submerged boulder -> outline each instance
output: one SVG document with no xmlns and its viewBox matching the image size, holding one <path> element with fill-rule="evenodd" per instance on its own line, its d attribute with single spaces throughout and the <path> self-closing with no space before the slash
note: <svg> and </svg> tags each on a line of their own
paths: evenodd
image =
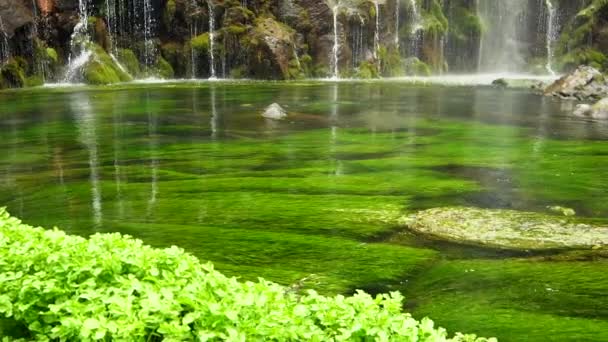
<svg viewBox="0 0 608 342">
<path fill-rule="evenodd" d="M 273 103 L 265 109 L 265 110 L 262 114 L 263 117 L 270 119 L 277 120 L 281 120 L 286 118 L 287 114 L 285 110 L 278 104 L 277 103 Z"/>
<path fill-rule="evenodd" d="M 577 105 L 574 114 L 576 116 L 603 120 L 608 119 L 608 96 L 599 101 L 593 105 L 585 104 L 581 104 Z"/>
<path fill-rule="evenodd" d="M 559 217 L 537 213 L 498 209 L 485 209 L 466 207 L 446 207 L 431 209 L 419 212 L 412 217 L 409 225 L 410 229 L 419 233 L 444 240 L 460 243 L 478 245 L 497 248 L 523 250 L 540 250 L 568 248 L 573 249 L 587 249 L 608 246 L 608 227 L 595 226 L 577 221 L 571 218 Z"/>
<path fill-rule="evenodd" d="M 580 100 L 589 99 L 599 99 L 608 96 L 608 82 L 600 71 L 590 66 L 580 66 L 571 73 L 564 76 L 547 87 L 544 91 L 545 95 L 558 97 L 568 99 L 576 99 Z"/>
</svg>

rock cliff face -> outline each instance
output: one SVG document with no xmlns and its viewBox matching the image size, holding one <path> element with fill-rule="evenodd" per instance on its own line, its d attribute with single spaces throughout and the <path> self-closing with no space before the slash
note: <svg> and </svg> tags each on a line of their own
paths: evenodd
<svg viewBox="0 0 608 342">
<path fill-rule="evenodd" d="M 133 77 L 168 76 L 183 78 L 206 78 L 212 76 L 230 78 L 290 79 L 308 77 L 381 77 L 488 71 L 544 72 L 548 70 L 568 70 L 586 62 L 599 69 L 608 69 L 608 18 L 608 2 L 600 0 L 496 0 L 481 6 L 477 0 L 0 0 L 0 59 L 2 64 L 20 72 L 28 84 L 63 80 L 73 49 L 73 33 L 78 26 L 80 36 L 87 37 L 90 51 L 103 50 Z M 503 52 L 505 64 L 517 58 L 517 63 L 508 67 L 497 63 L 484 63 L 499 58 L 491 54 L 497 50 Z"/>
</svg>

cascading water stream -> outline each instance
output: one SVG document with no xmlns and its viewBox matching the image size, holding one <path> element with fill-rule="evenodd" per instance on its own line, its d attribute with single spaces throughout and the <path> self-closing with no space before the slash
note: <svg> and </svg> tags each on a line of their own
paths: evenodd
<svg viewBox="0 0 608 342">
<path fill-rule="evenodd" d="M 380 46 L 380 11 L 379 4 L 378 0 L 374 0 L 375 12 L 375 22 L 374 43 L 374 58 L 378 58 L 378 53 Z"/>
<path fill-rule="evenodd" d="M 194 49 L 194 44 L 190 43 L 191 63 L 191 78 L 196 80 L 197 74 L 197 66 L 198 54 L 195 48 Z M 191 43 L 198 35 L 198 22 L 197 17 L 193 16 L 191 18 L 190 27 Z M 195 13 L 198 6 L 196 0 L 192 0 L 191 3 L 192 8 Z"/>
<path fill-rule="evenodd" d="M 339 71 L 338 67 L 339 57 L 339 43 L 338 30 L 338 26 L 337 22 L 338 18 L 339 5 L 335 5 L 332 9 L 333 13 L 333 28 L 334 42 L 332 50 L 332 79 L 339 79 Z"/>
<path fill-rule="evenodd" d="M 419 11 L 417 6 L 416 0 L 410 0 L 410 4 L 411 18 L 412 23 L 410 35 L 411 37 L 411 46 L 412 54 L 417 54 L 419 43 L 419 32 L 422 28 L 422 19 Z"/>
<path fill-rule="evenodd" d="M 398 51 L 399 48 L 399 36 L 400 16 L 400 0 L 395 0 L 395 35 L 394 40 L 395 46 Z"/>
<path fill-rule="evenodd" d="M 148 68 L 152 67 L 155 61 L 156 56 L 155 45 L 152 39 L 153 29 L 154 25 L 153 12 L 153 8 L 151 0 L 144 0 L 143 12 L 144 16 L 144 58 L 145 64 Z"/>
<path fill-rule="evenodd" d="M 2 65 L 6 63 L 10 59 L 11 55 L 9 42 L 8 35 L 5 30 L 2 19 L 0 16 L 0 36 L 1 34 L 0 41 L 0 65 Z"/>
<path fill-rule="evenodd" d="M 479 65 L 479 72 L 486 73 L 490 72 L 493 73 L 499 72 L 518 73 L 525 71 L 526 65 L 527 37 L 521 36 L 530 30 L 526 26 L 526 17 L 529 0 L 509 0 L 507 1 L 479 1 L 477 10 L 485 29 L 480 45 L 481 47 Z"/>
<path fill-rule="evenodd" d="M 215 29 L 214 8 L 211 0 L 207 1 L 209 12 L 209 44 L 210 66 L 210 75 L 209 79 L 217 79 L 216 75 L 215 66 L 214 46 L 215 42 L 214 43 L 215 37 L 215 32 L 214 34 Z"/>
<path fill-rule="evenodd" d="M 556 9 L 554 5 L 551 0 L 545 0 L 545 4 L 547 12 L 546 42 L 547 61 L 546 68 L 547 72 L 552 75 L 556 74 L 553 68 L 553 56 L 554 58 L 553 45 L 557 37 L 557 16 Z"/>
<path fill-rule="evenodd" d="M 79 74 L 81 69 L 88 61 L 92 54 L 88 46 L 90 39 L 88 32 L 88 0 L 79 0 L 79 22 L 77 23 L 71 36 L 70 47 L 71 51 L 68 60 L 68 64 L 64 79 L 65 82 L 72 82 Z"/>
</svg>

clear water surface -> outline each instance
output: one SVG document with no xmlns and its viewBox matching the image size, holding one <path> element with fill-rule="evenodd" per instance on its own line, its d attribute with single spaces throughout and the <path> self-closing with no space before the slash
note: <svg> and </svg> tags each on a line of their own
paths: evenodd
<svg viewBox="0 0 608 342">
<path fill-rule="evenodd" d="M 608 260 L 599 257 L 534 254 L 493 250 L 432 241 L 409 233 L 403 226 L 404 216 L 421 209 L 450 205 L 461 205 L 546 212 L 554 204 L 575 209 L 580 216 L 599 222 L 608 222 L 608 124 L 570 117 L 573 104 L 518 91 L 479 87 L 414 86 L 398 82 L 215 83 L 125 85 L 105 88 L 42 89 L 0 93 L 0 203 L 30 225 L 55 226 L 83 236 L 98 232 L 123 232 L 158 247 L 179 245 L 204 260 L 211 260 L 220 271 L 246 279 L 262 277 L 287 285 L 299 283 L 327 294 L 400 290 L 409 298 L 405 308 L 419 318 L 428 315 L 446 329 L 499 337 L 502 341 L 608 341 Z M 290 113 L 290 119 L 281 123 L 259 117 L 265 107 L 276 101 Z"/>
</svg>

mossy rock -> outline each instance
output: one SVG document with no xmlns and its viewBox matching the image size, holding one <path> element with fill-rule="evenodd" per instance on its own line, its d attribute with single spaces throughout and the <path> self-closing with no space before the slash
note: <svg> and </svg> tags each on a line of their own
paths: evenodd
<svg viewBox="0 0 608 342">
<path fill-rule="evenodd" d="M 369 61 L 363 61 L 359 66 L 356 71 L 355 77 L 362 79 L 369 79 L 378 78 L 379 76 L 378 70 L 377 66 L 373 63 Z"/>
<path fill-rule="evenodd" d="M 174 77 L 174 72 L 173 68 L 170 63 L 167 62 L 163 57 L 159 57 L 157 63 L 155 67 L 157 72 L 160 77 L 165 79 L 169 79 Z"/>
<path fill-rule="evenodd" d="M 432 72 L 430 66 L 419 59 L 415 57 L 406 59 L 405 63 L 405 74 L 411 76 L 430 76 Z"/>
<path fill-rule="evenodd" d="M 16 59 L 12 59 L 0 69 L 0 89 L 15 88 L 20 88 L 25 87 L 27 83 L 24 70 L 22 66 L 21 61 Z"/>
<path fill-rule="evenodd" d="M 129 49 L 118 49 L 116 57 L 121 64 L 132 77 L 138 77 L 141 73 L 141 67 L 139 61 L 137 57 L 133 51 Z"/>
<path fill-rule="evenodd" d="M 34 75 L 36 76 L 31 76 L 26 78 L 26 84 L 24 84 L 28 87 L 32 87 L 41 86 L 44 84 L 44 80 L 42 76 Z"/>
<path fill-rule="evenodd" d="M 608 227 L 595 226 L 578 221 L 574 219 L 537 213 L 497 209 L 485 209 L 466 207 L 447 207 L 431 209 L 419 212 L 413 216 L 408 228 L 421 234 L 453 242 L 505 249 L 526 250 L 575 249 L 583 249 L 600 248 L 608 246 Z"/>
<path fill-rule="evenodd" d="M 120 68 L 120 67 L 100 46 L 94 45 L 93 47 L 94 51 L 89 62 L 84 66 L 83 73 L 85 83 L 95 85 L 103 85 L 115 83 L 131 81 L 132 77 L 125 71 Z"/>
<path fill-rule="evenodd" d="M 190 44 L 193 49 L 199 53 L 208 53 L 210 46 L 210 36 L 208 32 L 199 35 L 191 39 Z"/>
</svg>

